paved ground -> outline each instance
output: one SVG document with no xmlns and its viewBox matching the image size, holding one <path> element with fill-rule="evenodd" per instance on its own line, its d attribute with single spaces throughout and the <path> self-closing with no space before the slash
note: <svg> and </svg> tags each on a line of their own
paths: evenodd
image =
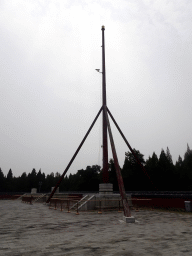
<svg viewBox="0 0 192 256">
<path fill-rule="evenodd" d="M 158 256 L 163 255 L 186 255 L 184 256 L 192 255 L 192 213 L 186 214 L 144 210 L 137 212 L 132 211 L 132 215 L 136 217 L 137 222 L 133 224 L 127 224 L 122 221 L 122 213 L 113 212 L 100 214 L 94 213 L 76 215 L 72 213 L 68 213 L 57 210 L 50 209 L 45 205 L 38 203 L 32 205 L 24 204 L 19 201 L 5 201 L 0 200 L 0 255 L 6 256 L 53 255 L 63 255 L 70 256 L 74 255 L 107 256 L 111 255 L 118 256 L 154 255 Z"/>
</svg>

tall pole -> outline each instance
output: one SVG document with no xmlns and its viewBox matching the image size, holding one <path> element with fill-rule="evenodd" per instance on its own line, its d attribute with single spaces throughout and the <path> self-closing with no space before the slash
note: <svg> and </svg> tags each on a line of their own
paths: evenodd
<svg viewBox="0 0 192 256">
<path fill-rule="evenodd" d="M 103 109 L 103 180 L 104 183 L 108 183 L 109 182 L 108 165 L 108 149 L 107 132 L 107 123 L 104 111 Z M 102 31 L 102 88 L 103 108 L 107 106 L 106 101 L 106 84 L 105 67 L 105 49 L 104 32 L 105 28 L 103 25 L 101 29 Z"/>
</svg>

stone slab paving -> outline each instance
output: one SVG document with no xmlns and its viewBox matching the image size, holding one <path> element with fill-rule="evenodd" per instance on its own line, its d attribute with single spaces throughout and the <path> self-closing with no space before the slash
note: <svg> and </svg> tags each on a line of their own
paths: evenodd
<svg viewBox="0 0 192 256">
<path fill-rule="evenodd" d="M 169 212 L 142 210 L 138 212 L 132 211 L 132 215 L 136 218 L 137 223 L 124 223 L 122 220 L 123 213 L 111 212 L 99 214 L 95 213 L 82 213 L 78 214 L 62 212 L 58 210 L 50 209 L 45 205 L 38 203 L 32 205 L 22 203 L 19 201 L 10 201 L 0 200 L 0 256 L 19 256 L 40 255 L 44 256 L 55 255 L 62 255 L 71 256 L 75 255 L 106 256 L 131 256 L 154 255 L 158 256 L 163 255 L 185 256 L 192 255 L 192 213 L 185 213 L 185 214 Z"/>
</svg>

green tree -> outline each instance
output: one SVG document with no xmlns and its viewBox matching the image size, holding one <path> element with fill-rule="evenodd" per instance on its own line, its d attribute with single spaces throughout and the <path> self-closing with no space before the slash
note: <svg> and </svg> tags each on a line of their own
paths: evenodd
<svg viewBox="0 0 192 256">
<path fill-rule="evenodd" d="M 182 178 L 183 172 L 183 161 L 181 156 L 179 155 L 177 162 L 176 160 L 175 169 L 175 173 L 176 185 L 176 189 L 174 190 L 179 191 L 183 190 L 183 176 Z"/>
<path fill-rule="evenodd" d="M 9 180 L 12 180 L 13 176 L 12 170 L 10 169 L 7 175 L 7 179 Z"/>
<path fill-rule="evenodd" d="M 5 178 L 3 173 L 0 167 L 0 192 L 4 192 L 5 190 Z"/>
<path fill-rule="evenodd" d="M 38 186 L 37 178 L 37 174 L 35 168 L 33 168 L 31 172 L 31 173 L 28 174 L 28 185 L 30 190 L 33 188 L 37 188 Z"/>
<path fill-rule="evenodd" d="M 61 182 L 59 187 L 60 191 L 69 191 L 69 180 L 67 175 L 63 178 L 62 182 Z"/>
<path fill-rule="evenodd" d="M 128 160 L 130 167 L 137 167 L 139 165 L 135 157 L 132 153 L 133 152 L 127 151 L 129 152 L 125 152 L 125 158 Z M 140 162 L 140 163 L 144 165 L 145 164 L 144 155 L 139 152 L 141 151 L 134 149 L 133 150 Z"/>
<path fill-rule="evenodd" d="M 128 151 L 128 152 L 125 153 L 125 159 L 122 171 L 122 174 L 124 182 L 125 190 L 130 191 L 136 191 L 143 190 L 147 190 L 147 178 L 142 169 L 141 166 L 140 166 L 132 153 Z M 139 152 L 141 151 L 134 149 L 133 150 L 134 152 L 139 160 L 140 160 L 141 164 L 145 165 L 144 155 Z"/>
<path fill-rule="evenodd" d="M 41 173 L 41 169 L 40 169 L 37 174 L 36 178 L 38 187 L 38 192 L 46 190 L 45 189 L 45 174 L 43 173 Z"/>
<path fill-rule="evenodd" d="M 183 163 L 182 157 L 179 155 L 177 162 L 176 160 L 176 165 L 175 163 L 176 168 L 180 169 L 182 167 Z"/>
<path fill-rule="evenodd" d="M 13 192 L 13 183 L 14 185 L 13 177 L 13 173 L 11 169 L 8 171 L 8 173 L 6 179 L 6 191 L 9 192 Z"/>
<path fill-rule="evenodd" d="M 99 180 L 100 166 L 96 165 L 92 165 L 94 166 L 88 166 L 87 165 L 86 170 L 79 170 L 77 173 L 77 177 L 75 177 L 79 180 L 77 182 L 78 186 L 78 190 L 85 191 L 98 191 L 99 187 Z"/>
<path fill-rule="evenodd" d="M 30 192 L 30 189 L 28 183 L 29 185 L 27 175 L 25 171 L 24 174 L 23 172 L 19 179 L 19 185 L 18 192 Z"/>
<path fill-rule="evenodd" d="M 52 172 L 51 174 L 46 176 L 46 180 L 45 184 L 46 182 L 45 186 L 45 190 L 50 192 L 52 187 L 54 187 L 56 185 L 55 182 L 54 173 Z"/>
<path fill-rule="evenodd" d="M 158 162 L 159 161 L 157 156 L 155 152 L 153 152 L 152 157 L 148 156 L 150 157 L 146 160 L 146 163 L 145 168 L 149 176 L 151 181 L 149 185 L 149 189 L 147 190 L 154 190 L 159 189 L 158 178 L 159 169 Z"/>
<path fill-rule="evenodd" d="M 158 164 L 159 166 L 159 176 L 158 174 L 159 182 L 159 189 L 165 191 L 175 190 L 176 188 L 176 180 L 174 174 L 175 174 L 174 169 L 173 163 L 172 162 L 172 158 L 170 154 L 168 147 L 166 154 L 165 152 L 162 148 L 160 155 Z"/>
<path fill-rule="evenodd" d="M 184 155 L 183 165 L 182 172 L 182 190 L 187 190 L 185 191 L 192 190 L 192 150 L 190 149 L 188 143 L 187 145 L 187 150 L 185 154 Z"/>
<path fill-rule="evenodd" d="M 170 151 L 168 147 L 167 146 L 166 155 L 167 159 L 170 164 L 173 164 L 172 157 L 170 153 Z"/>
</svg>

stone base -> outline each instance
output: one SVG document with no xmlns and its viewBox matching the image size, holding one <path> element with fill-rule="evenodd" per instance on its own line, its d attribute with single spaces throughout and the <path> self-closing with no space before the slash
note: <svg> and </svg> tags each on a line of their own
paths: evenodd
<svg viewBox="0 0 192 256">
<path fill-rule="evenodd" d="M 37 192 L 37 188 L 32 188 L 31 190 L 31 194 L 36 194 Z"/>
<path fill-rule="evenodd" d="M 188 212 L 192 212 L 192 202 L 190 201 L 185 201 L 185 210 Z"/>
<path fill-rule="evenodd" d="M 113 194 L 113 184 L 109 183 L 103 183 L 99 184 L 99 194 L 105 195 L 109 194 Z"/>
<path fill-rule="evenodd" d="M 120 201 L 120 205 L 122 208 L 122 202 L 120 194 L 109 193 L 107 194 L 100 193 L 95 195 L 96 197 L 96 207 L 97 209 L 100 205 L 100 202 L 98 201 L 101 201 L 101 208 L 105 209 L 106 208 L 112 208 L 110 209 L 114 208 L 118 209 L 119 205 L 119 201 Z M 129 206 L 132 206 L 131 195 L 128 194 L 127 197 Z"/>
<path fill-rule="evenodd" d="M 127 223 L 135 223 L 135 220 L 134 216 L 128 217 L 123 216 L 123 220 Z"/>
</svg>

